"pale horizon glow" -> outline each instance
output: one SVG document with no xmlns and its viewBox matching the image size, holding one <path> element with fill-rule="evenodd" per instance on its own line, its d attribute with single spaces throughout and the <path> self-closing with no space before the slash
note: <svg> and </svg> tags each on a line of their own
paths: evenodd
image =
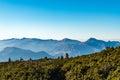
<svg viewBox="0 0 120 80">
<path fill-rule="evenodd" d="M 60 40 L 64 38 L 68 38 L 77 40 L 84 41 L 92 37 L 93 38 L 104 40 L 111 40 L 120 41 L 120 36 L 119 38 L 120 30 L 120 4 L 119 6 L 120 1 L 114 0 L 115 1 L 111 0 L 110 1 L 106 0 L 97 1 L 93 0 L 93 2 L 88 0 L 68 0 L 42 0 L 0 0 L 0 40 L 4 39 L 15 38 L 24 38 L 22 37 L 30 38 L 49 39 L 55 39 Z"/>
</svg>

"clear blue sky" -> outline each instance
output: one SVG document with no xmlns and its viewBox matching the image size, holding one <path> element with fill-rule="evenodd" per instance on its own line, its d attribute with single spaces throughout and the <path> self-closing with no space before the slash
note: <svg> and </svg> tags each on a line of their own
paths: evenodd
<svg viewBox="0 0 120 80">
<path fill-rule="evenodd" d="M 30 38 L 34 37 L 35 38 L 48 39 L 52 38 L 53 39 L 57 39 L 68 38 L 81 40 L 83 39 L 87 39 L 91 37 L 96 37 L 94 38 L 109 40 L 107 39 L 115 40 L 120 39 L 120 1 L 118 0 L 0 0 L 0 39 L 13 38 L 19 38 L 26 37 Z"/>
</svg>

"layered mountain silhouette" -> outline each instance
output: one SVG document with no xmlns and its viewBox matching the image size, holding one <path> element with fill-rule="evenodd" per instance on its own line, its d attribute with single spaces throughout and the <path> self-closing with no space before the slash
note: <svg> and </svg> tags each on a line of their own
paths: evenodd
<svg viewBox="0 0 120 80">
<path fill-rule="evenodd" d="M 83 55 L 91 53 L 100 51 L 106 48 L 107 47 L 115 47 L 120 46 L 120 42 L 116 41 L 107 41 L 107 42 L 102 40 L 94 39 L 96 38 L 91 38 L 84 42 L 78 41 L 79 40 L 74 40 L 66 38 L 65 38 L 61 40 L 56 40 L 48 39 L 46 40 L 34 38 L 25 38 L 19 39 L 11 38 L 13 39 L 0 40 L 0 51 L 1 49 L 0 55 L 5 55 L 3 56 L 9 55 L 9 57 L 13 57 L 16 58 L 21 57 L 26 58 L 26 59 L 30 57 L 32 58 L 36 58 L 40 57 L 39 58 L 47 56 L 51 57 L 49 56 L 51 55 L 56 57 L 58 56 L 66 54 L 64 53 L 69 53 L 69 56 L 72 56 Z M 42 53 L 41 52 L 41 50 L 43 54 L 39 54 L 38 52 Z M 45 55 L 45 56 L 42 55 L 46 54 Z"/>
<path fill-rule="evenodd" d="M 43 51 L 39 52 L 35 52 L 28 50 L 26 50 L 14 47 L 6 47 L 5 49 L 0 52 L 0 61 L 8 61 L 9 58 L 11 58 L 11 60 L 17 60 L 21 58 L 24 58 L 22 59 L 27 60 L 31 58 L 34 59 L 38 59 L 46 57 L 50 58 L 53 56 L 51 56 L 47 53 Z"/>
</svg>

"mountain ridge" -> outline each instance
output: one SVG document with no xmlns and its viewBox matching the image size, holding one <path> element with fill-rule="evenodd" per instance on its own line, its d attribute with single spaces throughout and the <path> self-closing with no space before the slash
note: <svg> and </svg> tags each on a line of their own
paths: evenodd
<svg viewBox="0 0 120 80">
<path fill-rule="evenodd" d="M 13 60 L 17 60 L 21 58 L 24 58 L 22 59 L 27 60 L 31 58 L 34 59 L 38 59 L 46 57 L 51 58 L 53 57 L 47 53 L 43 51 L 38 52 L 34 52 L 30 50 L 26 50 L 14 47 L 7 47 L 1 51 L 0 54 L 0 61 L 8 61 L 9 57 L 10 58 Z"/>
<path fill-rule="evenodd" d="M 9 47 L 15 47 L 20 49 L 29 50 L 35 52 L 35 53 L 43 51 L 49 54 L 50 55 L 58 57 L 58 55 L 65 55 L 65 53 L 69 53 L 69 56 L 73 57 L 72 56 L 84 55 L 96 52 L 98 52 L 106 48 L 107 47 L 115 47 L 120 46 L 120 42 L 118 41 L 107 41 L 101 40 L 94 38 L 90 38 L 86 41 L 82 42 L 82 41 L 75 40 L 73 39 L 65 38 L 61 40 L 46 39 L 30 38 L 21 38 L 23 39 L 11 38 L 13 39 L 0 40 L 0 50 L 1 52 L 4 48 Z"/>
</svg>

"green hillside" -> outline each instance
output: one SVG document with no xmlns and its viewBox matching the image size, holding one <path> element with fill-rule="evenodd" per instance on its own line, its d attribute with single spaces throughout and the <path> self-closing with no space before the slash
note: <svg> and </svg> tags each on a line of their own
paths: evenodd
<svg viewBox="0 0 120 80">
<path fill-rule="evenodd" d="M 37 60 L 33 60 L 31 59 L 27 61 L 19 60 L 12 62 L 10 58 L 8 62 L 4 62 L 0 63 L 0 80 L 120 80 L 120 47 L 116 47 L 118 48 L 107 48 L 101 52 L 88 55 L 80 56 L 73 58 L 69 58 L 67 54 L 66 57 L 66 58 L 61 57 L 57 59 L 48 59 L 47 57 L 44 59 Z"/>
</svg>

